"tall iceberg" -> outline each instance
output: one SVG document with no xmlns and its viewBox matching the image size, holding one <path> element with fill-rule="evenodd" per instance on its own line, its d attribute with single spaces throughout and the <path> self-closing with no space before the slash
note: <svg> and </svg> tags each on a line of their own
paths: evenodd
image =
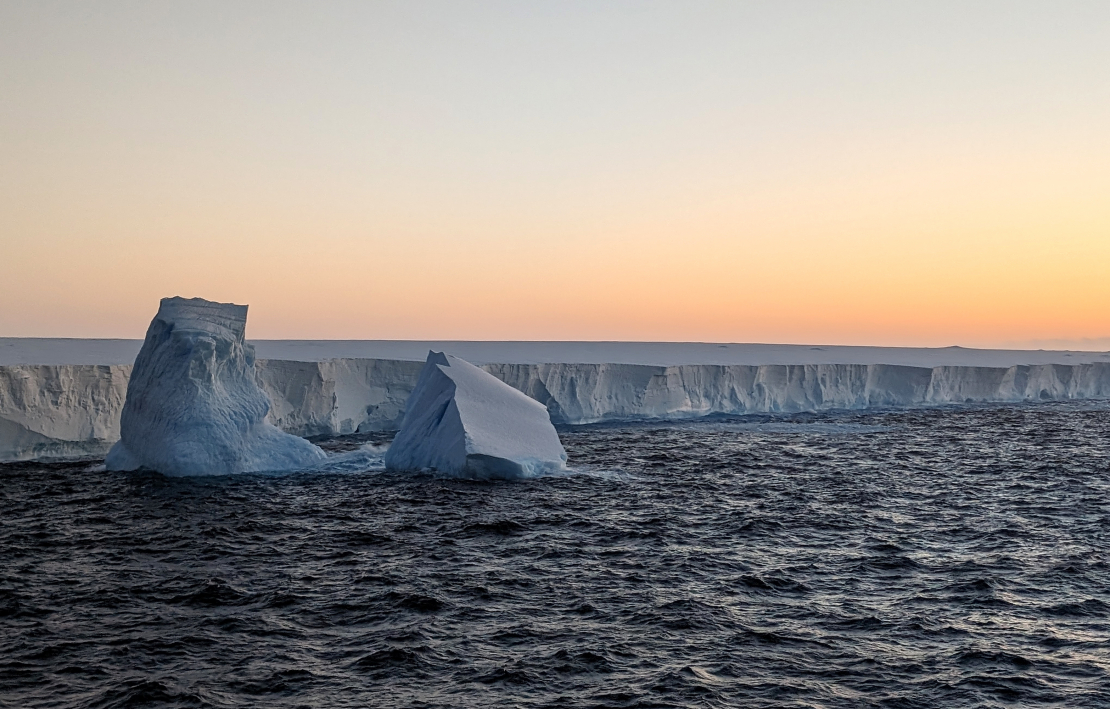
<svg viewBox="0 0 1110 709">
<path fill-rule="evenodd" d="M 407 404 L 401 427 L 385 457 L 386 467 L 396 470 L 432 470 L 449 476 L 485 479 L 532 477 L 564 469 L 567 456 L 545 406 L 464 360 L 442 353 L 430 352 Z"/>
<path fill-rule="evenodd" d="M 305 440 L 283 432 L 265 421 L 271 404 L 256 378 L 254 348 L 244 342 L 247 306 L 175 297 L 162 299 L 159 310 L 150 325 L 131 374 L 120 422 L 120 439 L 109 452 L 105 466 L 110 470 L 152 469 L 170 476 L 220 475 L 244 472 L 287 470 L 313 466 L 326 458 L 322 450 Z"/>
</svg>

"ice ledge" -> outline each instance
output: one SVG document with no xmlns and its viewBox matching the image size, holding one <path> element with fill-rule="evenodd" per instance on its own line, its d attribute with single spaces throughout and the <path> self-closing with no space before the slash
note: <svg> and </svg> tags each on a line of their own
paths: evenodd
<svg viewBox="0 0 1110 709">
<path fill-rule="evenodd" d="M 620 420 L 687 418 L 707 415 L 927 406 L 973 403 L 1110 399 L 1110 363 L 1089 363 L 1072 365 L 1048 364 L 999 367 L 802 364 L 657 366 L 620 364 L 490 364 L 485 370 L 548 407 L 554 422 L 571 424 Z M 119 438 L 120 415 L 131 369 L 129 365 L 0 365 L 0 461 L 77 454 L 102 455 L 105 447 Z M 302 436 L 331 435 L 400 428 L 406 400 L 415 386 L 422 366 L 420 362 L 357 358 L 313 362 L 258 359 L 256 376 L 272 404 L 269 420 L 284 431 Z"/>
</svg>

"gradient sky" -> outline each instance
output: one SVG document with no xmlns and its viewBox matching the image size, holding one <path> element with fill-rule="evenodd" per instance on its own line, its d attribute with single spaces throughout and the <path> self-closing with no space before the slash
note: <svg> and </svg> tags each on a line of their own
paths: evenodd
<svg viewBox="0 0 1110 709">
<path fill-rule="evenodd" d="M 255 338 L 589 339 L 1110 348 L 1110 2 L 1052 2 L 859 2 L 598 2 L 53 2 L 0 0 L 0 336 L 141 337 L 162 295 L 184 295 L 251 304 L 248 335 Z"/>
</svg>

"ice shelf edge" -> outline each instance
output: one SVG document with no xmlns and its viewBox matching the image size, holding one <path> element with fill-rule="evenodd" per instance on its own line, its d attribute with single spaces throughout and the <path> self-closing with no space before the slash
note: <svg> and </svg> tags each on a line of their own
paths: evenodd
<svg viewBox="0 0 1110 709">
<path fill-rule="evenodd" d="M 714 414 L 784 413 L 882 407 L 903 408 L 962 403 L 1013 403 L 1027 401 L 1110 399 L 1110 363 L 1089 363 L 1073 365 L 1047 364 L 1004 367 L 940 366 L 931 368 L 899 365 L 867 364 L 676 365 L 670 366 L 615 364 L 487 364 L 481 368 L 547 406 L 555 424 L 579 424 L 607 421 L 690 418 Z M 99 456 L 119 438 L 119 426 L 131 365 L 0 365 L 0 460 L 9 461 L 50 457 Z M 423 363 L 404 360 L 368 359 L 333 359 L 316 362 L 258 360 L 258 382 L 271 400 L 270 422 L 284 431 L 300 436 L 341 435 L 360 431 L 397 429 L 406 401 L 415 384 Z"/>
</svg>

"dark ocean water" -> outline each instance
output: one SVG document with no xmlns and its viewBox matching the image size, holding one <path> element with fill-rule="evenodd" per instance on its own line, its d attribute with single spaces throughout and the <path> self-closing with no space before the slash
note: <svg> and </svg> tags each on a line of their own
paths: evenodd
<svg viewBox="0 0 1110 709">
<path fill-rule="evenodd" d="M 0 465 L 0 705 L 7 707 L 726 707 L 944 707 L 1110 707 L 1110 410 L 1071 404 L 734 419 L 675 424 L 581 427 L 561 431 L 576 474 L 523 482 L 475 483 L 381 473 L 369 453 L 340 453 L 338 472 L 187 480 L 94 471 L 89 463 Z M 362 442 L 333 441 L 335 451 Z"/>
</svg>

